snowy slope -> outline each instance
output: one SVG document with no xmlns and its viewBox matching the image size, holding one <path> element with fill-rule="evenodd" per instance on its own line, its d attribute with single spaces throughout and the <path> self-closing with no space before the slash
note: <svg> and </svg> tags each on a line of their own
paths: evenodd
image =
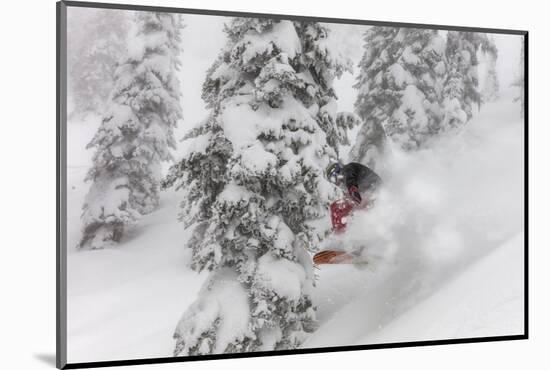
<svg viewBox="0 0 550 370">
<path fill-rule="evenodd" d="M 199 275 L 188 268 L 186 251 L 183 247 L 187 234 L 177 219 L 179 196 L 173 192 L 163 192 L 159 210 L 143 218 L 137 227 L 131 230 L 118 247 L 92 251 L 77 251 L 75 247 L 80 237 L 80 214 L 81 206 L 89 185 L 83 181 L 88 169 L 92 152 L 84 149 L 87 142 L 99 125 L 98 117 L 90 117 L 83 122 L 70 122 L 68 126 L 68 141 L 69 149 L 67 175 L 68 219 L 67 227 L 68 237 L 67 287 L 68 305 L 68 362 L 81 362 L 138 358 L 172 356 L 173 342 L 172 337 L 176 324 L 185 308 L 193 302 L 206 274 Z"/>
<path fill-rule="evenodd" d="M 354 294 L 347 297 L 342 292 L 322 308 L 322 326 L 306 343 L 305 347 L 320 347 L 446 339 L 466 338 L 523 334 L 523 234 L 520 233 L 488 255 L 457 272 L 454 277 L 445 281 L 426 296 L 419 290 L 406 292 L 399 287 L 409 287 L 410 272 L 393 269 L 382 275 L 363 276 L 363 280 L 357 276 L 362 274 L 351 271 Z M 340 292 L 348 286 L 344 281 L 350 274 L 349 267 L 341 266 L 330 266 L 324 277 L 333 280 L 330 284 L 334 285 L 334 279 L 340 280 Z M 333 297 L 338 290 L 333 285 L 328 292 Z"/>
<path fill-rule="evenodd" d="M 402 315 L 396 318 L 388 325 L 363 337 L 355 343 L 386 343 L 400 341 L 407 341 L 511 335 L 523 334 L 524 295 L 523 270 L 524 237 L 522 232 L 481 260 L 477 261 L 435 293 Z"/>
<path fill-rule="evenodd" d="M 68 261 L 68 353 L 70 362 L 79 362 L 154 357 L 167 357 L 172 355 L 173 344 L 172 335 L 182 312 L 193 302 L 206 274 L 199 275 L 187 268 L 183 243 L 186 233 L 176 219 L 178 200 L 174 193 L 163 196 L 160 210 L 146 217 L 118 247 L 95 251 L 69 252 Z"/>
</svg>

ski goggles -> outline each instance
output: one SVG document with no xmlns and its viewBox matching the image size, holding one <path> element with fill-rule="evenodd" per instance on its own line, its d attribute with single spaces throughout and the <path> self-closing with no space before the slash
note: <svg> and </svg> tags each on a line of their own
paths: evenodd
<svg viewBox="0 0 550 370">
<path fill-rule="evenodd" d="M 339 183 L 343 178 L 343 177 L 341 173 L 340 168 L 335 168 L 330 172 L 328 177 L 329 181 L 335 184 Z"/>
</svg>

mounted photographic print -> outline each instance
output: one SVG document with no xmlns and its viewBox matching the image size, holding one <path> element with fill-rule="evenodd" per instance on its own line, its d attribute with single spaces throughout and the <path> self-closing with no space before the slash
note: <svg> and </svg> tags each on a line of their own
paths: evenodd
<svg viewBox="0 0 550 370">
<path fill-rule="evenodd" d="M 527 187 L 527 32 L 445 26 L 61 1 L 58 6 L 58 365 L 67 368 L 318 352 L 527 338 Z"/>
</svg>

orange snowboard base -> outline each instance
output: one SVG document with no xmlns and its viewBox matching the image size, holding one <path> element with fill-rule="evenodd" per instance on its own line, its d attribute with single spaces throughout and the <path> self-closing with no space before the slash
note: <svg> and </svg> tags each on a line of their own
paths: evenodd
<svg viewBox="0 0 550 370">
<path fill-rule="evenodd" d="M 325 250 L 315 254 L 313 257 L 313 261 L 315 265 L 328 264 L 352 264 L 365 263 L 363 262 L 359 262 L 356 257 L 344 251 L 332 250 Z"/>
</svg>

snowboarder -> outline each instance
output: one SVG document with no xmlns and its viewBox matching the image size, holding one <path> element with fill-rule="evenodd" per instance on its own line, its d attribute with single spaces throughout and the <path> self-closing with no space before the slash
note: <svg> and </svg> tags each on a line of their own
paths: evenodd
<svg viewBox="0 0 550 370">
<path fill-rule="evenodd" d="M 326 170 L 326 175 L 329 180 L 338 186 L 344 187 L 347 192 L 347 197 L 333 202 L 330 207 L 330 212 L 333 232 L 338 235 L 345 231 L 347 223 L 347 217 L 352 213 L 354 209 L 363 209 L 372 206 L 375 193 L 381 184 L 382 180 L 376 173 L 369 168 L 359 163 L 352 162 L 346 165 L 338 163 L 333 163 L 328 166 Z M 313 260 L 316 265 L 327 264 L 340 264 L 345 263 L 358 264 L 365 263 L 361 259 L 354 255 L 343 250 L 329 248 L 315 254 Z"/>
<path fill-rule="evenodd" d="M 338 186 L 345 186 L 345 189 L 350 198 L 357 204 L 363 206 L 369 205 L 369 197 L 373 195 L 380 185 L 382 181 L 380 177 L 371 169 L 359 163 L 352 162 L 345 165 L 343 165 L 337 162 L 329 165 L 326 170 L 326 175 L 329 180 L 330 181 Z M 366 201 L 362 201 L 364 197 Z"/>
</svg>

